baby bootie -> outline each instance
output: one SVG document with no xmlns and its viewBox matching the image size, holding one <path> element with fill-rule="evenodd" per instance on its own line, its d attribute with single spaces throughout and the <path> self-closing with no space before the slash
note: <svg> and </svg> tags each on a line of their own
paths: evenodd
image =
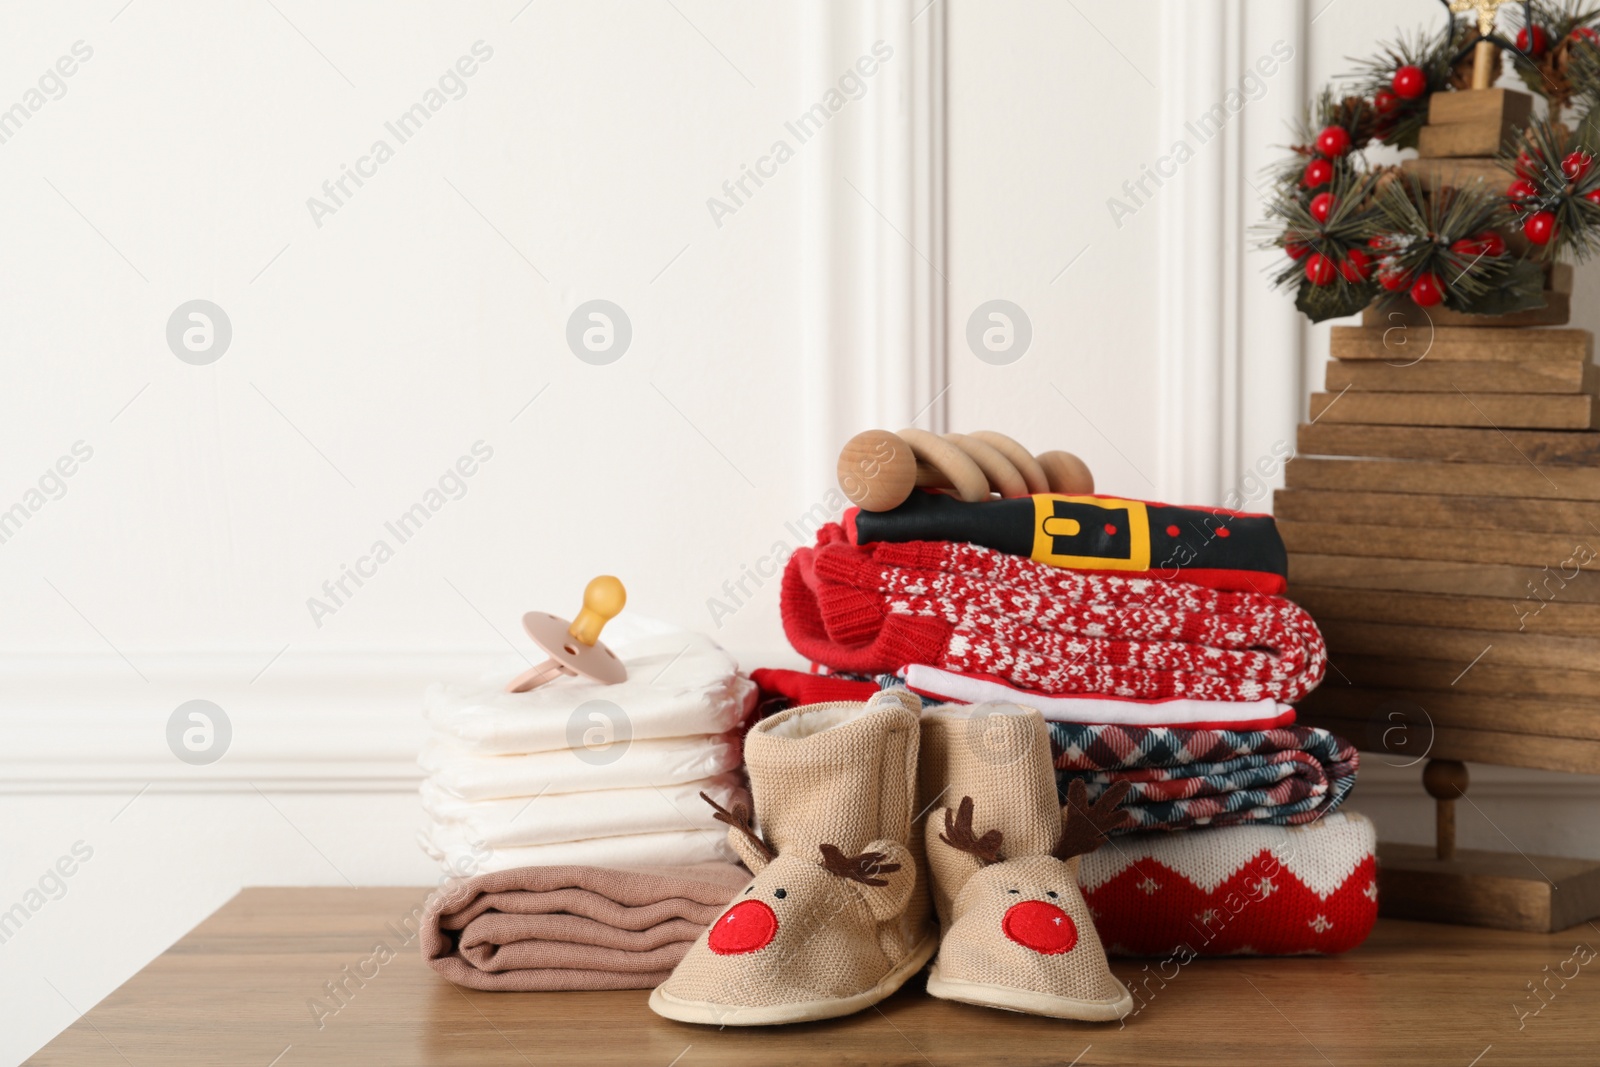
<svg viewBox="0 0 1600 1067">
<path fill-rule="evenodd" d="M 1066 807 L 1059 807 L 1047 730 L 1040 712 L 1011 705 L 945 706 L 923 714 L 921 779 L 924 796 L 941 804 L 929 813 L 925 834 L 933 896 L 944 933 L 926 990 L 933 996 L 994 1008 L 1083 1021 L 1115 1021 L 1133 1009 L 1133 997 L 1109 969 L 1102 946 L 1077 883 L 1078 857 L 1098 847 L 1107 832 L 1128 821 L 1128 813 L 1116 810 L 1127 790 L 1126 782 L 1107 791 L 1093 807 L 1087 804 L 1083 783 L 1074 781 Z"/>
<path fill-rule="evenodd" d="M 916 796 L 920 701 L 906 690 L 882 692 L 866 703 L 831 703 L 792 708 L 760 723 L 747 736 L 745 752 L 755 810 L 717 808 L 717 818 L 729 824 L 728 840 L 756 877 L 699 938 L 669 978 L 651 994 L 650 1008 L 668 1019 L 714 1025 L 769 1025 L 831 1018 L 862 1010 L 891 995 L 930 959 L 938 943 L 931 919 L 921 835 L 911 832 Z"/>
</svg>

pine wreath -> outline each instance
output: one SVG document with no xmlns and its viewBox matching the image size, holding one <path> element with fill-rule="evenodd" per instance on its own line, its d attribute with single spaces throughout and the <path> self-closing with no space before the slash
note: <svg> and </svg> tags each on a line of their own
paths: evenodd
<svg viewBox="0 0 1600 1067">
<path fill-rule="evenodd" d="M 1405 34 L 1359 65 L 1338 87 L 1325 88 L 1298 128 L 1287 158 L 1273 169 L 1263 231 L 1266 246 L 1283 249 L 1290 262 L 1271 270 L 1275 286 L 1296 291 L 1296 306 L 1314 322 L 1353 314 L 1375 302 L 1384 307 L 1404 301 L 1474 314 L 1497 315 L 1543 306 L 1544 264 L 1564 255 L 1581 261 L 1600 249 L 1600 42 L 1600 8 L 1585 8 L 1573 0 L 1523 4 L 1511 64 L 1525 83 L 1545 100 L 1550 117 L 1531 121 L 1501 158 L 1508 184 L 1499 187 L 1478 179 L 1469 188 L 1427 187 L 1414 176 L 1368 162 L 1367 151 L 1377 145 L 1415 149 L 1434 94 L 1468 88 L 1476 24 L 1449 18 L 1441 32 Z M 1555 121 L 1572 108 L 1572 130 Z"/>
</svg>

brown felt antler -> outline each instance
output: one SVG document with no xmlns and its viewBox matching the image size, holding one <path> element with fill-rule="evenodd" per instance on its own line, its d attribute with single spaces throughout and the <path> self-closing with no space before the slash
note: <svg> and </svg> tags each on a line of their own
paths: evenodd
<svg viewBox="0 0 1600 1067">
<path fill-rule="evenodd" d="M 704 792 L 700 792 L 699 796 L 715 810 L 714 819 L 730 826 L 744 834 L 763 858 L 770 863 L 778 854 L 751 825 L 751 812 L 744 804 L 735 802 L 731 812 L 720 805 Z"/>
<path fill-rule="evenodd" d="M 1132 787 L 1130 782 L 1120 781 L 1112 785 L 1091 806 L 1087 802 L 1087 790 L 1082 779 L 1074 779 L 1068 789 L 1068 803 L 1063 811 L 1063 830 L 1052 855 L 1063 861 L 1096 850 L 1111 830 L 1122 827 L 1132 821 L 1132 813 L 1118 808 Z"/>
<path fill-rule="evenodd" d="M 901 864 L 883 862 L 886 857 L 883 852 L 868 852 L 853 856 L 846 856 L 836 846 L 824 843 L 819 845 L 823 860 L 822 866 L 836 876 L 856 881 L 869 886 L 887 886 L 888 880 L 874 877 L 878 874 L 890 874 L 900 870 Z"/>
<path fill-rule="evenodd" d="M 940 839 L 952 847 L 971 854 L 985 865 L 997 862 L 1004 835 L 1000 830 L 990 830 L 978 837 L 973 829 L 974 803 L 972 797 L 964 795 L 955 814 L 946 808 L 944 813 L 945 831 L 940 834 Z"/>
</svg>

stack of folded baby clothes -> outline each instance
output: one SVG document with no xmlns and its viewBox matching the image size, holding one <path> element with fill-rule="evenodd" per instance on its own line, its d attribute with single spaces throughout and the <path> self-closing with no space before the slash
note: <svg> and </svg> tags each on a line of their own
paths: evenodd
<svg viewBox="0 0 1600 1067">
<path fill-rule="evenodd" d="M 582 677 L 562 677 L 523 694 L 504 691 L 510 671 L 467 684 L 434 686 L 425 697 L 425 712 L 433 730 L 418 760 L 427 774 L 420 791 L 427 821 L 420 836 L 425 849 L 457 876 L 531 865 L 678 866 L 733 859 L 702 792 L 726 806 L 743 799 L 741 740 L 754 708 L 756 690 L 731 657 L 706 636 L 632 616 L 619 619 L 607 633 L 608 643 L 629 670 L 626 681 L 608 686 Z"/>
<path fill-rule="evenodd" d="M 1049 723 L 1062 798 L 1073 780 L 1085 781 L 1091 801 L 1119 781 L 1129 782 L 1130 833 L 1205 828 L 1182 845 L 1190 852 L 1244 855 L 1229 871 L 1282 843 L 1260 837 L 1260 827 L 1316 825 L 1341 804 L 1355 781 L 1355 748 L 1326 731 L 1295 726 L 1294 704 L 1320 683 L 1327 661 L 1321 634 L 1306 611 L 1285 598 L 1286 554 L 1271 517 L 1095 496 L 1038 495 L 970 504 L 940 493 L 918 492 L 898 508 L 876 513 L 853 509 L 790 559 L 782 583 L 782 614 L 789 642 L 813 663 L 813 672 L 757 671 L 753 677 L 774 700 L 863 699 L 881 685 L 903 684 L 930 700 L 964 704 L 1015 703 L 1039 709 Z M 1343 871 L 1335 889 L 1371 870 L 1371 825 L 1355 815 L 1359 832 L 1297 834 L 1300 867 Z M 1356 932 L 1348 919 L 1336 937 L 1244 944 L 1214 939 L 1195 951 L 1338 951 L 1362 940 L 1376 916 L 1375 893 L 1362 883 Z M 1139 909 L 1138 894 L 1109 893 L 1089 902 L 1113 929 Z M 1145 921 L 1142 948 L 1195 938 L 1181 925 L 1157 930 Z M 1274 907 L 1270 888 L 1256 906 L 1256 920 Z M 1127 938 L 1107 937 L 1109 945 L 1131 951 Z M 1124 837 L 1097 855 L 1113 859 Z"/>
</svg>

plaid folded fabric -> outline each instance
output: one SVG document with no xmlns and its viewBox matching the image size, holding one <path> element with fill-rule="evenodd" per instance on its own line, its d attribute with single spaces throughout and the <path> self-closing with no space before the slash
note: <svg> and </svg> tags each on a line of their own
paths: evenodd
<svg viewBox="0 0 1600 1067">
<path fill-rule="evenodd" d="M 1302 727 L 1239 731 L 1049 723 L 1059 793 L 1064 799 L 1073 778 L 1085 781 L 1091 801 L 1117 780 L 1133 785 L 1123 806 L 1133 814 L 1133 822 L 1120 832 L 1255 823 L 1293 825 L 1311 822 L 1341 805 L 1355 781 L 1359 758 L 1353 745 L 1322 729 Z"/>
</svg>

